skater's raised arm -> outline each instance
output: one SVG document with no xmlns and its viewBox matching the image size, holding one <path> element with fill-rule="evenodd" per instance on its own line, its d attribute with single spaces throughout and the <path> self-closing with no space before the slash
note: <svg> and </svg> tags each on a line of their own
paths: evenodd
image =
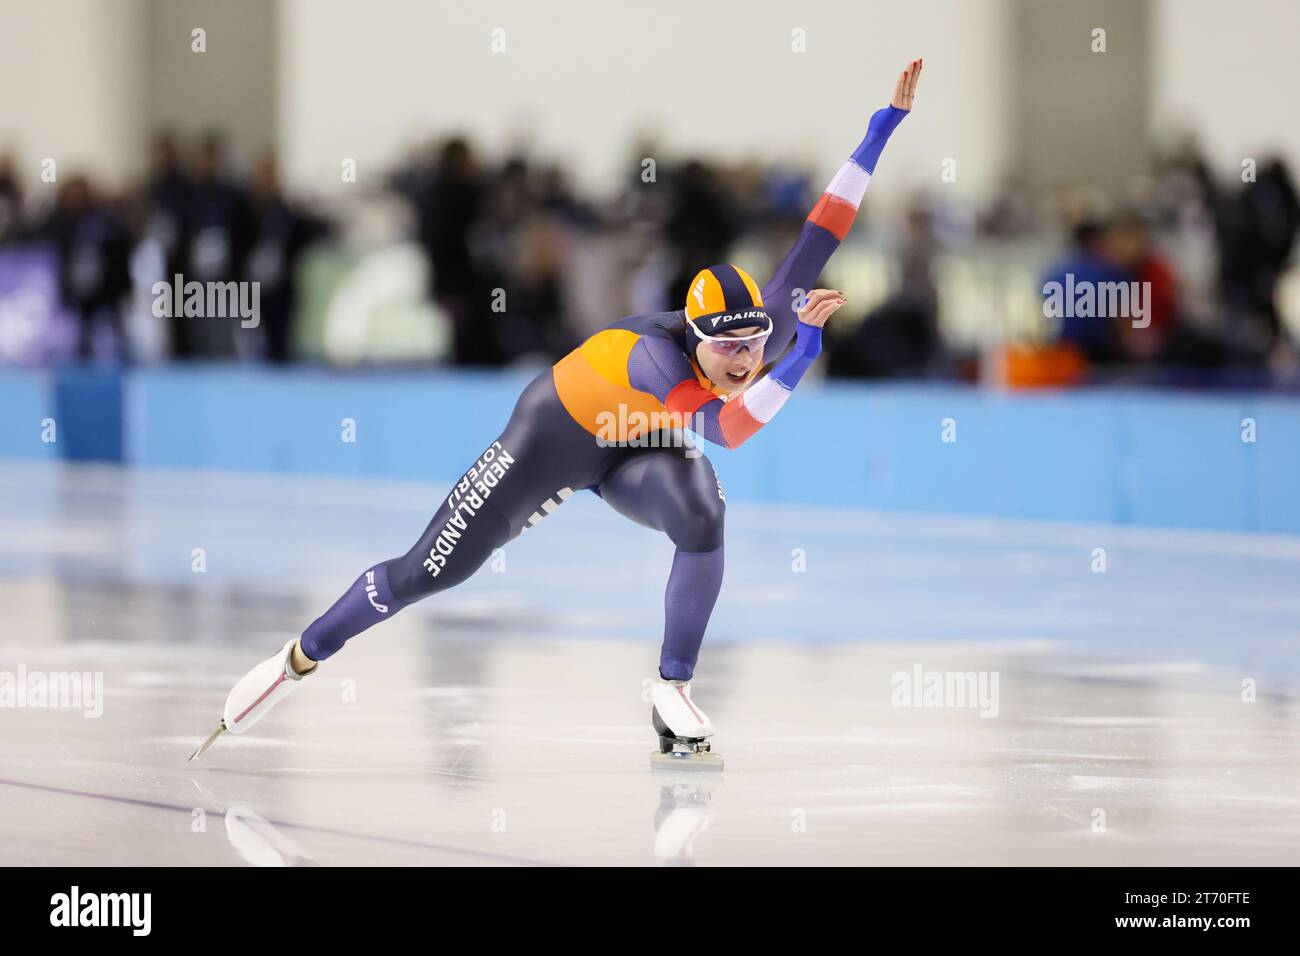
<svg viewBox="0 0 1300 956">
<path fill-rule="evenodd" d="M 768 373 L 755 380 L 729 401 L 724 401 L 702 384 L 686 357 L 664 340 L 643 339 L 638 345 L 639 355 L 629 367 L 631 383 L 635 388 L 653 393 L 669 411 L 683 417 L 686 426 L 706 440 L 727 448 L 737 448 L 775 416 L 821 350 L 821 335 L 824 324 L 846 301 L 840 292 L 833 290 L 813 290 L 797 315 L 795 345 Z"/>
<path fill-rule="evenodd" d="M 775 326 L 767 346 L 767 355 L 778 356 L 795 333 L 797 300 L 815 284 L 828 260 L 849 231 L 882 151 L 891 134 L 911 109 L 923 61 L 917 58 L 899 75 L 890 105 L 875 112 L 870 119 L 866 136 L 830 182 L 803 225 L 798 238 L 762 291 L 764 305 Z"/>
</svg>

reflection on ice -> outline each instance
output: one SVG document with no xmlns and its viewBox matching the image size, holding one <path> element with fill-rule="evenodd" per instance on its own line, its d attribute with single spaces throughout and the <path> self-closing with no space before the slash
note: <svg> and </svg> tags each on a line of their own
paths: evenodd
<svg viewBox="0 0 1300 956">
<path fill-rule="evenodd" d="M 716 811 L 711 805 L 713 784 L 707 783 L 686 782 L 665 784 L 660 787 L 660 799 L 654 815 L 655 828 L 654 855 L 659 864 L 684 866 L 695 865 L 695 840 L 707 830 L 716 815 Z"/>
<path fill-rule="evenodd" d="M 275 828 L 246 804 L 237 803 L 230 805 L 225 814 L 225 826 L 228 839 L 242 858 L 252 865 L 263 867 L 288 867 L 314 864 L 315 860 L 294 841 Z"/>
</svg>

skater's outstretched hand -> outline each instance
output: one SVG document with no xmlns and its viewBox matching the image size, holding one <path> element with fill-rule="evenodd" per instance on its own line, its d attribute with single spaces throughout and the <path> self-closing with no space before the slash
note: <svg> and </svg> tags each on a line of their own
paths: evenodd
<svg viewBox="0 0 1300 956">
<path fill-rule="evenodd" d="M 841 307 L 846 304 L 846 300 L 842 293 L 837 290 L 815 289 L 809 293 L 805 302 L 798 312 L 798 318 L 800 322 L 819 328 L 823 327 L 828 319 Z"/>
<path fill-rule="evenodd" d="M 911 61 L 898 78 L 890 105 L 897 109 L 912 110 L 915 93 L 923 65 L 923 59 L 916 59 Z"/>
</svg>

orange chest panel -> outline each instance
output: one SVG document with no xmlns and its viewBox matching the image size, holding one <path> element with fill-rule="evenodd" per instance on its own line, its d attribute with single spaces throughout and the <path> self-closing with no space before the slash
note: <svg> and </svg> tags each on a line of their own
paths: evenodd
<svg viewBox="0 0 1300 956">
<path fill-rule="evenodd" d="M 607 329 L 597 333 L 553 366 L 553 377 L 560 400 L 571 417 L 586 430 L 601 439 L 621 443 L 647 433 L 681 426 L 680 416 L 675 416 L 652 394 L 635 389 L 629 384 L 628 357 L 641 335 L 625 329 Z"/>
</svg>

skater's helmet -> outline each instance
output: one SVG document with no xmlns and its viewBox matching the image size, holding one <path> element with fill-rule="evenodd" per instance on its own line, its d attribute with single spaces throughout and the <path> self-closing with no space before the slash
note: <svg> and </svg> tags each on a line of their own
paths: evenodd
<svg viewBox="0 0 1300 956">
<path fill-rule="evenodd" d="M 755 338 L 764 338 L 772 331 L 773 321 L 765 310 L 760 289 L 754 279 L 742 269 L 730 264 L 712 266 L 700 271 L 691 282 L 687 292 L 685 312 L 688 329 L 694 333 L 686 337 L 691 356 L 702 341 L 716 341 L 719 336 L 740 329 L 758 328 Z"/>
</svg>

